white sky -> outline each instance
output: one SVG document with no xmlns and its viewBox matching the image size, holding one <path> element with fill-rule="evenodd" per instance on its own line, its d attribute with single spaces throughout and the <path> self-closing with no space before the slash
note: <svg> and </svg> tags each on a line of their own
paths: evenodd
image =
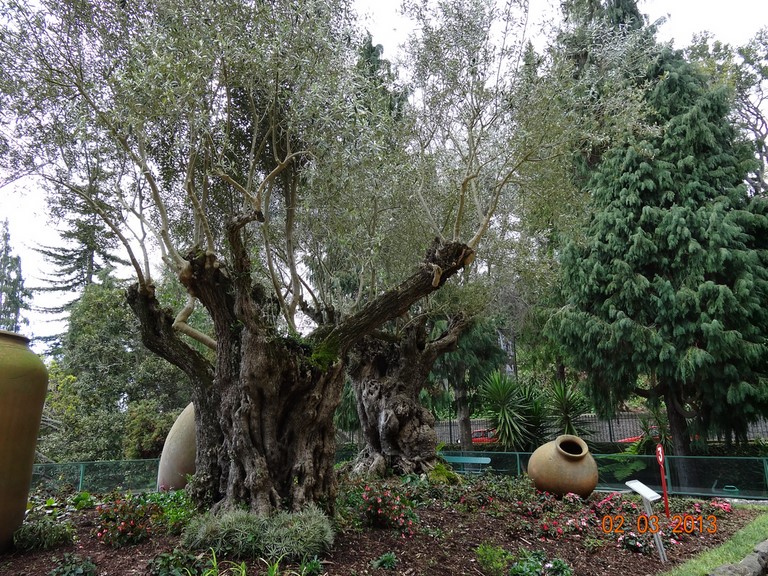
<svg viewBox="0 0 768 576">
<path fill-rule="evenodd" d="M 667 21 L 660 29 L 659 40 L 673 40 L 677 47 L 685 47 L 695 33 L 709 31 L 719 40 L 736 45 L 745 44 L 761 27 L 768 26 L 768 2 L 764 0 L 732 0 L 728 2 L 721 0 L 638 0 L 641 12 L 648 15 L 651 23 L 666 15 Z M 54 245 L 58 243 L 56 224 L 49 221 L 46 215 L 43 193 L 33 185 L 16 185 L 0 188 L 0 220 L 9 219 L 12 246 L 15 253 L 21 256 L 26 285 L 32 287 L 39 285 L 46 275 L 45 264 L 33 249 L 36 245 Z M 399 0 L 355 0 L 365 27 L 372 33 L 374 44 L 383 44 L 385 58 L 395 59 L 397 46 L 405 40 L 410 29 L 408 20 L 399 15 Z M 62 331 L 62 325 L 41 314 L 32 312 L 27 314 L 31 324 L 21 330 L 28 336 L 42 336 Z M 551 19 L 550 14 L 555 14 L 560 0 L 530 0 L 532 31 L 541 22 Z M 32 306 L 54 305 L 49 296 L 37 295 Z M 35 345 L 34 349 L 41 351 L 42 347 Z"/>
</svg>

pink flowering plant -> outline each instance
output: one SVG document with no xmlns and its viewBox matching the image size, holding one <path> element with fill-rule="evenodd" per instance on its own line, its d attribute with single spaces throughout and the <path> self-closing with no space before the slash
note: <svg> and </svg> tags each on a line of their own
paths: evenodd
<svg viewBox="0 0 768 576">
<path fill-rule="evenodd" d="M 706 515 L 712 514 L 717 517 L 721 517 L 731 512 L 732 511 L 732 507 L 730 503 L 724 500 L 716 499 L 712 499 L 711 501 L 700 506 L 701 514 Z"/>
<path fill-rule="evenodd" d="M 399 529 L 404 538 L 413 536 L 415 523 L 419 521 L 410 501 L 388 488 L 366 485 L 361 495 L 362 501 L 360 507 L 365 523 L 371 527 L 390 528 L 395 528 Z"/>
<path fill-rule="evenodd" d="M 145 541 L 151 535 L 153 519 L 158 517 L 161 511 L 159 506 L 139 496 L 117 496 L 113 501 L 98 505 L 96 509 L 98 516 L 98 524 L 96 530 L 96 536 L 100 542 L 115 547 L 120 547 Z"/>
<path fill-rule="evenodd" d="M 483 511 L 492 509 L 494 505 L 494 500 L 493 496 L 481 493 L 467 493 L 460 496 L 458 504 L 461 509 L 468 512 L 476 510 L 480 510 Z"/>
</svg>

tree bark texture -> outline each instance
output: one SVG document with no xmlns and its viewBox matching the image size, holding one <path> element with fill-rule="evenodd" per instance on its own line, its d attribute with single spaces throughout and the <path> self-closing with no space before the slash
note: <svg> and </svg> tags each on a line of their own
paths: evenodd
<svg viewBox="0 0 768 576">
<path fill-rule="evenodd" d="M 691 456 L 690 443 L 690 433 L 686 417 L 678 408 L 680 401 L 676 396 L 673 390 L 668 389 L 664 395 L 674 456 Z M 688 463 L 684 458 L 677 461 L 677 480 L 681 486 L 689 486 L 690 474 Z"/>
<path fill-rule="evenodd" d="M 399 341 L 383 340 L 370 336 L 362 340 L 351 352 L 349 373 L 356 394 L 358 413 L 366 444 L 354 466 L 353 473 L 385 475 L 389 469 L 398 474 L 419 473 L 427 472 L 435 465 L 437 437 L 434 427 L 434 417 L 420 402 L 419 395 L 437 358 L 442 354 L 455 349 L 459 336 L 467 325 L 464 317 L 458 317 L 438 339 L 429 342 L 425 317 L 408 325 Z"/>
<path fill-rule="evenodd" d="M 191 378 L 196 417 L 196 473 L 190 487 L 197 501 L 216 510 L 244 506 L 265 516 L 277 509 L 297 510 L 312 501 L 331 510 L 336 493 L 334 412 L 340 401 L 344 379 L 344 357 L 350 346 L 388 320 L 401 316 L 415 301 L 436 290 L 471 259 L 473 252 L 463 244 L 435 242 L 419 269 L 401 285 L 385 293 L 345 321 L 332 326 L 322 326 L 304 340 L 281 335 L 275 325 L 275 303 L 251 276 L 251 265 L 245 245 L 242 220 L 229 226 L 230 260 L 225 263 L 209 252 L 195 251 L 186 256 L 187 266 L 179 275 L 183 286 L 205 306 L 213 321 L 216 344 L 214 363 L 185 343 L 172 328 L 173 315 L 159 306 L 151 284 L 131 287 L 128 299 L 141 324 L 143 341 L 149 349 L 181 368 Z"/>
</svg>

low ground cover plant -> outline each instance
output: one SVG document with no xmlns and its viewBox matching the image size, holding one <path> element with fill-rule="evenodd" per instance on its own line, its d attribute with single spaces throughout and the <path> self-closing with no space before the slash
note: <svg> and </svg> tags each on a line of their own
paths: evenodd
<svg viewBox="0 0 768 576">
<path fill-rule="evenodd" d="M 96 535 L 100 542 L 115 547 L 139 543 L 147 539 L 153 531 L 153 519 L 161 517 L 162 508 L 142 495 L 117 495 L 104 503 L 97 505 L 98 523 L 96 530 Z"/>
<path fill-rule="evenodd" d="M 49 576 L 95 576 L 98 574 L 96 566 L 89 557 L 84 558 L 78 555 L 66 553 L 58 562 L 56 566 L 49 574 Z"/>
<path fill-rule="evenodd" d="M 722 500 L 700 500 L 672 497 L 669 519 L 661 510 L 649 517 L 645 514 L 639 495 L 623 493 L 596 493 L 586 500 L 573 493 L 560 497 L 536 490 L 528 476 L 513 477 L 493 474 L 463 477 L 459 483 L 430 482 L 428 478 L 413 476 L 364 484 L 354 481 L 341 488 L 340 504 L 337 508 L 339 517 L 348 519 L 356 513 L 360 519 L 357 527 L 371 526 L 385 528 L 400 528 L 403 507 L 417 519 L 420 508 L 426 507 L 457 511 L 467 514 L 485 514 L 506 519 L 505 525 L 521 537 L 553 540 L 577 536 L 587 553 L 592 553 L 605 546 L 615 546 L 635 553 L 655 554 L 654 533 L 659 533 L 665 546 L 676 546 L 693 537 L 715 531 L 717 520 L 731 512 L 730 504 Z M 503 564 L 504 555 L 495 556 L 490 543 L 490 548 L 480 548 L 475 553 L 488 564 L 490 573 L 495 571 L 490 566 Z M 408 526 L 414 531 L 430 532 L 428 527 L 422 528 L 415 522 Z M 510 521 L 510 513 L 515 515 L 514 521 Z M 552 570 L 558 570 L 556 562 Z"/>
<path fill-rule="evenodd" d="M 14 534 L 14 545 L 16 549 L 24 551 L 41 550 L 47 550 L 70 544 L 74 541 L 75 532 L 71 519 L 72 513 L 79 509 L 66 497 L 57 497 L 40 492 L 33 492 L 29 498 L 27 512 L 23 524 Z"/>
</svg>

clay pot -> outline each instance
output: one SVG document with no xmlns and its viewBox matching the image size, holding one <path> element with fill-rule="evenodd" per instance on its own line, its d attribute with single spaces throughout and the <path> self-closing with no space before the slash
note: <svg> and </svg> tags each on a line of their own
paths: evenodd
<svg viewBox="0 0 768 576">
<path fill-rule="evenodd" d="M 47 370 L 38 356 L 28 349 L 28 338 L 15 333 L 0 330 L 0 551 L 12 546 L 13 534 L 23 523 L 32 476 L 35 452 L 47 387 Z"/>
<path fill-rule="evenodd" d="M 159 490 L 177 490 L 185 487 L 187 483 L 187 476 L 195 473 L 196 443 L 196 433 L 194 405 L 190 402 L 177 418 L 168 434 L 164 445 L 159 464 L 157 486 Z"/>
<path fill-rule="evenodd" d="M 537 489 L 562 496 L 570 492 L 577 494 L 584 498 L 588 497 L 596 487 L 598 480 L 598 472 L 596 463 L 586 444 L 581 438 L 571 435 L 562 435 L 536 449 L 529 460 L 528 467 L 528 475 L 533 481 Z"/>
</svg>

